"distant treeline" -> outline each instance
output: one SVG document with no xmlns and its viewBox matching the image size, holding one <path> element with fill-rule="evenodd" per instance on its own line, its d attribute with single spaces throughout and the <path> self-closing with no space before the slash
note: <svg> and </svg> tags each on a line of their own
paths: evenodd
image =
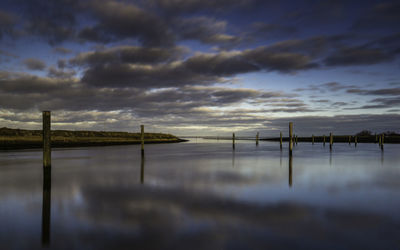
<svg viewBox="0 0 400 250">
<path fill-rule="evenodd" d="M 52 147 L 68 147 L 91 146 L 119 145 L 130 144 L 136 144 L 140 143 L 140 133 L 118 132 L 94 131 L 80 131 L 58 130 L 52 130 L 51 133 Z M 42 147 L 42 130 L 35 130 L 13 129 L 2 127 L 4 128 L 0 128 L 0 149 L 17 149 L 38 148 Z M 179 142 L 184 141 L 173 135 L 160 133 L 144 133 L 145 143 L 158 143 Z"/>
</svg>

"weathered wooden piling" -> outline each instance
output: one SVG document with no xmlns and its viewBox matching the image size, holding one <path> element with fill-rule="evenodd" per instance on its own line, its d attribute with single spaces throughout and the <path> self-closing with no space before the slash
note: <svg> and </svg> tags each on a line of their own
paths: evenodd
<svg viewBox="0 0 400 250">
<path fill-rule="evenodd" d="M 256 137 L 256 145 L 259 145 L 259 132 L 257 132 Z"/>
<path fill-rule="evenodd" d="M 330 134 L 330 150 L 332 150 L 333 140 L 333 136 L 331 132 Z"/>
<path fill-rule="evenodd" d="M 280 149 L 282 149 L 282 132 L 280 132 Z"/>
<path fill-rule="evenodd" d="M 356 148 L 358 141 L 358 139 L 356 135 L 354 139 L 355 146 Z"/>
<path fill-rule="evenodd" d="M 295 138 L 296 144 L 297 146 L 298 143 L 298 138 L 297 134 Z"/>
<path fill-rule="evenodd" d="M 144 125 L 140 125 L 141 129 L 141 153 L 144 154 Z"/>
<path fill-rule="evenodd" d="M 293 143 L 293 123 L 291 122 L 289 122 L 289 154 L 292 155 Z"/>
<path fill-rule="evenodd" d="M 43 136 L 43 167 L 51 167 L 51 115 L 50 111 L 43 111 L 42 114 L 43 122 L 42 127 L 43 125 L 43 132 L 42 130 Z"/>
<path fill-rule="evenodd" d="M 323 135 L 323 146 L 325 146 L 325 144 L 326 140 L 325 135 Z"/>
<path fill-rule="evenodd" d="M 314 135 L 312 135 L 312 144 L 314 144 Z"/>
<path fill-rule="evenodd" d="M 48 246 L 50 241 L 50 225 L 51 215 L 50 217 L 51 211 L 51 168 L 49 167 L 45 167 L 47 168 L 43 168 L 43 184 L 42 205 L 42 245 L 44 246 Z"/>
<path fill-rule="evenodd" d="M 234 150 L 235 148 L 235 133 L 233 133 L 232 138 L 232 146 Z"/>
<path fill-rule="evenodd" d="M 383 136 L 379 135 L 379 147 L 381 147 L 382 141 L 382 137 Z"/>
</svg>

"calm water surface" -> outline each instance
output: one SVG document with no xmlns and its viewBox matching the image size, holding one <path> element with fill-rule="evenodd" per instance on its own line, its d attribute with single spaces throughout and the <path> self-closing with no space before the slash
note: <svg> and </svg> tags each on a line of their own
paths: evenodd
<svg viewBox="0 0 400 250">
<path fill-rule="evenodd" d="M 44 173 L 42 166 L 42 152 L 37 150 L 0 152 L 0 249 L 239 249 L 400 249 L 400 145 L 385 145 L 384 153 L 374 144 L 359 144 L 356 148 L 347 144 L 335 144 L 332 152 L 321 144 L 301 143 L 294 148 L 293 157 L 289 158 L 286 146 L 281 151 L 277 142 L 261 142 L 257 148 L 254 142 L 238 141 L 234 152 L 230 141 L 210 141 L 197 139 L 191 142 L 175 144 L 146 145 L 145 158 L 141 158 L 139 145 L 64 149 L 53 150 L 51 173 Z"/>
</svg>

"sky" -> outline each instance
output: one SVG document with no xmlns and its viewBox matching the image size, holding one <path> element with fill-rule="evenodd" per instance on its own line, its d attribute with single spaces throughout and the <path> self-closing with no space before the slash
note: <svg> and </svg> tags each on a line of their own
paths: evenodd
<svg viewBox="0 0 400 250">
<path fill-rule="evenodd" d="M 147 132 L 161 132 L 179 135 L 230 135 L 233 131 L 239 136 L 250 136 L 259 131 L 262 136 L 278 136 L 280 131 L 287 133 L 288 123 L 293 121 L 295 133 L 301 136 L 329 134 L 354 134 L 363 130 L 375 132 L 393 131 L 400 132 L 400 1 L 334 1 L 228 0 L 86 0 L 1 0 L 0 5 L 0 127 L 31 129 L 41 129 L 41 110 L 52 110 L 52 129 L 125 131 L 136 132 L 143 123 Z"/>
</svg>

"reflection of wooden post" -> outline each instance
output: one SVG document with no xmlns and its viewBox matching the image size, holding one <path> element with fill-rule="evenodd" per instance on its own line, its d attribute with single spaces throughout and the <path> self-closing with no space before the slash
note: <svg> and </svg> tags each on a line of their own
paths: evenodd
<svg viewBox="0 0 400 250">
<path fill-rule="evenodd" d="M 51 206 L 51 168 L 49 167 L 44 167 L 43 170 L 43 182 L 42 213 L 42 245 L 44 246 L 48 246 L 50 241 L 50 222 L 51 216 L 50 218 Z"/>
<path fill-rule="evenodd" d="M 381 137 L 381 150 L 385 149 L 384 148 L 384 136 L 386 135 L 382 134 Z"/>
<path fill-rule="evenodd" d="M 292 166 L 292 155 L 289 155 L 289 187 L 292 187 L 292 171 L 293 173 Z"/>
<path fill-rule="evenodd" d="M 140 181 L 143 185 L 144 181 L 144 169 L 145 159 L 144 150 L 143 153 L 141 155 L 141 170 Z"/>
<path fill-rule="evenodd" d="M 332 150 L 333 140 L 333 136 L 331 132 L 330 134 L 330 150 Z"/>
<path fill-rule="evenodd" d="M 314 144 L 314 135 L 312 135 L 312 144 Z"/>
<path fill-rule="evenodd" d="M 289 122 L 289 154 L 292 155 L 293 144 L 293 140 L 292 142 L 293 139 L 292 137 L 293 135 L 293 123 L 291 122 Z"/>
<path fill-rule="evenodd" d="M 256 145 L 260 144 L 259 143 L 259 132 L 257 132 L 256 137 Z"/>
<path fill-rule="evenodd" d="M 141 151 L 143 155 L 144 153 L 144 125 L 139 126 L 141 127 Z"/>
<path fill-rule="evenodd" d="M 280 149 L 282 149 L 282 132 L 280 132 Z"/>
<path fill-rule="evenodd" d="M 326 138 L 325 140 L 325 135 L 323 135 L 323 146 L 325 146 Z"/>
<path fill-rule="evenodd" d="M 44 111 L 42 112 L 43 124 L 42 123 L 43 129 L 42 130 L 43 136 L 43 166 L 46 167 L 51 167 L 51 116 L 50 111 Z"/>
<path fill-rule="evenodd" d="M 235 148 L 235 133 L 233 133 L 232 140 L 233 145 L 232 143 L 232 146 L 234 150 Z"/>
</svg>

